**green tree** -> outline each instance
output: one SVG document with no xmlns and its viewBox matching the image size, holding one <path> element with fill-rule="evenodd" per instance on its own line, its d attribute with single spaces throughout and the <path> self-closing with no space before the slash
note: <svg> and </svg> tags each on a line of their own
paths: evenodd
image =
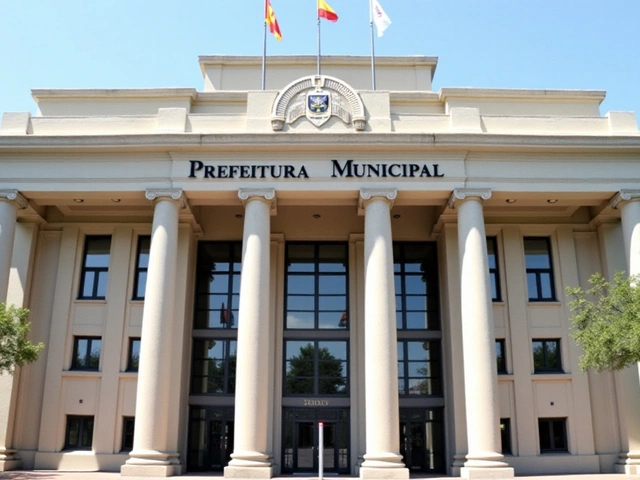
<svg viewBox="0 0 640 480">
<path fill-rule="evenodd" d="M 608 281 L 599 273 L 592 275 L 589 280 L 590 288 L 572 287 L 567 288 L 567 293 L 574 299 L 569 303 L 572 313 L 573 337 L 584 352 L 580 360 L 580 366 L 582 370 L 592 369 L 596 371 L 611 370 L 619 370 L 640 361 L 640 290 L 637 286 L 640 278 L 636 276 L 628 277 L 622 272 L 617 272 L 612 283 Z"/>
<path fill-rule="evenodd" d="M 6 373 L 13 374 L 15 366 L 21 366 L 35 361 L 44 347 L 43 343 L 33 344 L 27 338 L 30 328 L 30 324 L 27 319 L 29 312 L 27 309 L 19 308 L 12 306 L 8 306 L 4 303 L 0 303 L 0 374 Z"/>
<path fill-rule="evenodd" d="M 300 349 L 300 354 L 290 358 L 290 366 L 287 372 L 285 382 L 285 391 L 289 394 L 311 394 L 330 395 L 344 393 L 346 384 L 346 380 L 343 375 L 343 366 L 341 361 L 331 354 L 328 348 L 324 347 L 318 349 L 317 354 L 317 365 L 318 391 L 314 392 L 314 381 L 316 377 L 315 370 L 316 366 L 315 355 L 316 350 L 314 345 L 310 343 Z"/>
</svg>

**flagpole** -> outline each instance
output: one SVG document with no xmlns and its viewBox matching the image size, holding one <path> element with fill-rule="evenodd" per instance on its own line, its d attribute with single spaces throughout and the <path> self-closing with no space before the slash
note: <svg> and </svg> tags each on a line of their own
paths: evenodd
<svg viewBox="0 0 640 480">
<path fill-rule="evenodd" d="M 265 0 L 265 5 L 264 3 L 265 9 L 264 22 L 263 45 L 262 68 L 262 83 L 261 81 L 262 90 L 265 90 L 266 84 L 266 61 L 267 27 L 267 0 Z"/>
<path fill-rule="evenodd" d="M 373 90 L 376 90 L 376 82 L 375 59 L 375 43 L 374 39 L 373 16 L 373 0 L 369 0 L 370 12 L 370 27 L 371 59 L 372 86 Z"/>
<path fill-rule="evenodd" d="M 318 3 L 316 0 L 317 6 L 316 5 L 317 17 L 317 48 L 318 52 L 317 57 L 317 75 L 320 76 L 321 74 L 321 25 L 319 11 L 318 7 Z"/>
</svg>

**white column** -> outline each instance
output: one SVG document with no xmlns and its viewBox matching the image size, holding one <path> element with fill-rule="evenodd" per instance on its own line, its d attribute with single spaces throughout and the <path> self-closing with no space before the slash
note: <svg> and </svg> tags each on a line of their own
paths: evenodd
<svg viewBox="0 0 640 480">
<path fill-rule="evenodd" d="M 483 212 L 483 202 L 492 196 L 489 190 L 458 189 L 454 191 L 448 205 L 458 209 L 458 240 L 461 282 L 461 312 L 466 415 L 468 444 L 467 459 L 460 473 L 463 478 L 509 478 L 514 476 L 514 471 L 502 460 L 499 424 L 499 402 L 495 350 L 495 338 Z"/>
<path fill-rule="evenodd" d="M 360 206 L 364 209 L 365 223 L 365 391 L 366 417 L 366 453 L 360 471 L 360 478 L 409 479 L 409 472 L 403 463 L 400 453 L 397 351 L 397 342 L 393 261 L 393 252 L 390 210 L 397 194 L 395 189 L 374 190 L 364 189 L 360 193 Z"/>
<path fill-rule="evenodd" d="M 271 189 L 263 190 L 241 190 L 237 193 L 245 206 L 242 265 L 239 312 L 237 347 L 234 438 L 234 450 L 229 466 L 224 469 L 224 476 L 228 478 L 272 478 L 272 468 L 267 450 L 268 428 L 268 399 L 270 371 L 269 367 L 270 309 L 269 301 L 270 281 L 270 218 L 272 207 L 275 201 L 275 191 Z"/>
<path fill-rule="evenodd" d="M 617 376 L 625 379 L 619 394 L 622 398 L 621 413 L 625 420 L 624 429 L 627 435 L 623 442 L 628 451 L 621 454 L 615 469 L 621 473 L 640 474 L 640 416 L 638 408 L 640 404 L 637 394 L 640 389 L 638 372 L 640 368 L 640 364 L 618 372 Z M 620 210 L 627 271 L 628 275 L 640 275 L 640 191 L 621 190 L 610 202 L 611 208 Z"/>
<path fill-rule="evenodd" d="M 26 208 L 28 204 L 26 199 L 16 190 L 0 190 L 0 303 L 6 302 L 9 280 L 16 225 L 17 215 L 17 210 Z"/>
<path fill-rule="evenodd" d="M 174 296 L 177 264 L 178 222 L 179 211 L 186 205 L 182 190 L 147 190 L 146 198 L 155 202 L 142 328 L 136 403 L 134 446 L 129 459 L 121 469 L 122 476 L 170 476 L 182 473 L 177 452 L 169 452 L 168 423 L 170 415 L 178 415 L 179 411 L 171 411 L 169 399 L 171 385 L 176 383 L 170 378 L 171 366 L 170 361 L 171 355 L 174 314 Z"/>
</svg>

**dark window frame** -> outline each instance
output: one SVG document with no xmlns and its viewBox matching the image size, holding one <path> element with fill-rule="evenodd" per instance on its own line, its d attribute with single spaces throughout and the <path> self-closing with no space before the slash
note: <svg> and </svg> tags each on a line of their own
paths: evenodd
<svg viewBox="0 0 640 480">
<path fill-rule="evenodd" d="M 129 337 L 128 353 L 127 358 L 127 365 L 126 372 L 137 372 L 139 369 L 139 356 L 141 337 Z M 134 343 L 138 342 L 138 349 L 137 347 L 138 354 L 137 358 L 133 355 L 134 349 Z"/>
<path fill-rule="evenodd" d="M 282 393 L 283 397 L 324 397 L 341 398 L 350 396 L 350 381 L 351 377 L 350 358 L 350 343 L 348 339 L 336 338 L 285 338 L 283 344 L 283 376 Z M 313 392 L 307 393 L 287 393 L 287 364 L 288 360 L 287 353 L 287 342 L 305 342 L 314 344 L 313 373 Z M 340 342 L 345 344 L 346 350 L 346 360 L 339 359 L 340 363 L 345 367 L 346 371 L 344 374 L 345 384 L 345 388 L 344 392 L 335 394 L 327 393 L 320 393 L 320 379 L 328 377 L 320 377 L 320 363 L 318 353 L 319 349 L 317 345 L 321 342 Z"/>
<path fill-rule="evenodd" d="M 487 256 L 489 272 L 489 277 L 492 295 L 492 302 L 502 302 L 499 266 L 498 243 L 497 236 L 486 236 L 487 246 Z M 491 254 L 494 258 L 494 267 L 491 266 Z M 489 244 L 492 246 L 492 254 L 490 253 Z M 495 290 L 495 297 L 493 294 Z"/>
<path fill-rule="evenodd" d="M 396 317 L 400 314 L 400 325 L 396 322 L 397 331 L 410 332 L 441 331 L 441 320 L 437 246 L 434 242 L 393 242 L 394 282 L 400 282 L 400 289 L 395 289 L 396 303 Z M 427 304 L 424 311 L 426 318 L 426 327 L 420 328 L 408 328 L 408 314 L 418 312 L 418 310 L 409 309 L 407 299 L 424 297 Z M 421 272 L 412 271 L 406 267 L 414 263 L 407 260 L 409 256 L 408 248 L 421 246 L 425 250 L 422 264 L 423 268 Z M 407 278 L 420 276 L 425 285 L 424 293 L 407 293 Z M 430 325 L 432 320 L 434 324 Z"/>
<path fill-rule="evenodd" d="M 541 454 L 548 453 L 568 453 L 567 420 L 566 418 L 539 418 L 538 421 L 539 445 Z M 543 445 L 544 440 L 548 438 L 549 442 L 549 445 Z M 556 444 L 558 439 L 560 439 L 559 445 Z M 546 435 L 542 435 L 544 431 Z"/>
<path fill-rule="evenodd" d="M 555 373 L 564 373 L 563 367 L 561 346 L 561 342 L 560 338 L 546 339 L 533 338 L 531 342 L 532 350 L 532 355 L 534 366 L 534 374 Z M 535 352 L 535 343 L 538 342 L 542 344 L 542 367 L 536 367 Z M 555 343 L 556 345 L 556 351 L 557 365 L 550 365 L 548 344 Z"/>
<path fill-rule="evenodd" d="M 506 358 L 506 343 L 505 339 L 495 339 L 496 349 L 496 366 L 498 375 L 503 375 L 508 374 Z"/>
<path fill-rule="evenodd" d="M 141 301 L 145 299 L 145 293 L 144 289 L 140 295 L 138 291 L 140 287 L 141 279 L 142 275 L 145 274 L 144 286 L 146 290 L 146 275 L 148 271 L 148 262 L 146 266 L 141 266 L 140 262 L 141 258 L 141 254 L 150 254 L 151 236 L 149 235 L 140 235 L 138 238 L 137 246 L 136 265 L 134 275 L 134 282 L 132 300 Z M 147 250 L 143 252 L 143 247 L 145 242 L 148 242 Z"/>
<path fill-rule="evenodd" d="M 287 243 L 285 247 L 285 266 L 284 328 L 286 332 L 305 331 L 327 332 L 336 331 L 349 331 L 349 304 L 350 300 L 349 291 L 349 246 L 347 242 L 332 241 L 320 242 L 293 241 Z M 293 328 L 287 325 L 287 316 L 290 311 L 297 312 L 289 309 L 289 297 L 295 297 L 304 298 L 313 297 L 314 306 L 313 310 L 314 322 L 312 328 Z M 343 296 L 345 297 L 345 308 L 337 324 L 337 328 L 320 328 L 320 314 L 333 312 L 333 310 L 321 310 L 320 305 L 321 297 Z M 313 262 L 314 267 L 313 271 L 301 272 L 289 271 L 290 258 L 289 253 L 290 246 L 313 246 L 314 251 Z M 344 250 L 344 272 L 334 271 L 321 271 L 321 246 L 341 246 Z M 345 289 L 344 294 L 320 294 L 320 278 L 333 276 L 345 276 Z M 314 276 L 314 294 L 301 294 L 289 293 L 289 285 L 290 277 L 294 278 L 298 276 L 303 277 Z"/>
<path fill-rule="evenodd" d="M 88 256 L 90 244 L 92 242 L 102 241 L 108 239 L 110 250 L 112 237 L 111 235 L 87 235 L 85 238 L 81 276 L 80 287 L 78 296 L 78 300 L 106 300 L 106 290 L 104 295 L 99 295 L 100 276 L 104 274 L 107 281 L 105 289 L 108 288 L 108 278 L 109 264 L 105 267 L 90 267 L 86 265 Z M 90 276 L 91 280 L 91 295 L 84 295 L 84 290 Z M 109 263 L 110 261 L 110 251 L 109 253 Z"/>
<path fill-rule="evenodd" d="M 237 353 L 237 342 L 236 338 L 214 338 L 208 337 L 204 338 L 193 338 L 193 346 L 190 393 L 194 395 L 219 396 L 235 396 L 235 381 L 236 377 L 235 362 L 231 358 L 231 342 L 235 342 L 235 350 Z M 222 361 L 224 370 L 222 378 L 223 386 L 222 392 L 207 392 L 196 389 L 196 379 L 205 379 L 209 380 L 209 375 L 196 375 L 196 361 Z M 196 342 L 210 342 L 223 343 L 222 352 L 227 355 L 220 359 L 212 359 L 208 357 L 197 357 L 198 353 L 196 346 Z"/>
<path fill-rule="evenodd" d="M 67 418 L 65 434 L 65 443 L 64 450 L 91 450 L 92 446 L 94 430 L 94 416 L 71 415 L 67 415 Z M 72 443 L 72 422 L 78 422 L 77 444 Z M 89 444 L 85 444 L 83 441 L 87 429 L 91 431 L 89 436 L 90 440 Z"/>
<path fill-rule="evenodd" d="M 500 421 L 501 447 L 501 454 L 513 455 L 512 445 L 511 428 L 510 418 L 501 418 Z"/>
<path fill-rule="evenodd" d="M 398 389 L 400 397 L 408 398 L 441 397 L 444 395 L 444 390 L 442 370 L 442 349 L 439 339 L 421 340 L 420 339 L 398 339 L 398 344 L 402 344 L 403 356 L 402 360 L 398 359 L 398 380 L 404 382 L 405 388 L 401 390 L 399 384 Z M 410 365 L 420 363 L 420 361 L 413 360 L 409 360 L 408 356 L 409 346 L 409 342 L 418 343 L 429 343 L 430 357 L 429 363 L 432 370 L 432 375 L 422 377 L 410 376 Z M 410 394 L 409 380 L 421 378 L 425 380 L 435 381 L 432 386 L 434 392 L 429 394 Z M 430 350 L 435 346 L 433 354 Z M 432 360 L 431 356 L 438 357 Z M 434 384 L 437 388 L 433 388 Z"/>
<path fill-rule="evenodd" d="M 99 371 L 102 349 L 102 337 L 98 336 L 74 336 L 73 354 L 71 366 L 70 370 L 89 371 Z M 97 365 L 91 367 L 91 358 L 92 344 L 96 341 L 100 341 L 100 353 L 98 357 Z M 87 341 L 87 346 L 83 356 L 84 365 L 77 362 L 79 353 L 83 353 L 78 351 L 79 347 L 79 342 L 83 340 Z"/>
<path fill-rule="evenodd" d="M 194 330 L 207 330 L 212 335 L 218 335 L 222 331 L 228 331 L 232 335 L 237 335 L 238 308 L 234 308 L 234 298 L 239 303 L 239 290 L 234 292 L 234 279 L 240 279 L 242 267 L 242 241 L 205 241 L 199 242 L 196 272 L 196 282 L 194 312 Z M 210 265 L 204 261 L 207 257 L 207 246 L 218 247 L 224 246 L 226 250 L 226 258 L 222 260 L 217 260 Z M 212 290 L 206 285 L 211 283 L 210 278 L 214 278 L 216 274 L 226 276 L 227 290 L 218 292 Z M 201 308 L 200 297 L 225 296 L 221 309 L 209 303 L 208 308 Z M 219 326 L 215 321 L 209 322 L 211 312 L 218 312 Z M 206 314 L 207 319 L 204 323 L 200 318 L 202 314 Z"/>
<path fill-rule="evenodd" d="M 121 448 L 120 452 L 130 452 L 133 448 L 134 437 L 135 429 L 135 417 L 131 416 L 123 416 Z"/>
<path fill-rule="evenodd" d="M 527 287 L 528 302 L 557 302 L 554 274 L 552 249 L 550 237 L 530 236 L 523 238 Z M 537 241 L 544 240 L 546 244 L 547 255 L 548 259 L 549 267 L 531 267 L 527 266 L 527 240 Z M 544 296 L 542 276 L 548 276 L 549 280 L 550 296 Z M 529 280 L 530 275 L 533 275 L 535 279 L 535 289 L 537 293 L 535 297 L 529 296 L 530 285 Z"/>
</svg>

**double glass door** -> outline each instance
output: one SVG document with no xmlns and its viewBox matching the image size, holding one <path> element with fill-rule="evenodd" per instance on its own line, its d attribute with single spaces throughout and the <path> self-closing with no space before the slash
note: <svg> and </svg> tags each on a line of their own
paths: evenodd
<svg viewBox="0 0 640 480">
<path fill-rule="evenodd" d="M 445 472 L 444 453 L 444 438 L 443 411 L 440 407 L 431 409 L 400 409 L 400 452 L 403 456 L 403 460 L 407 468 L 413 473 Z"/>
<path fill-rule="evenodd" d="M 323 467 L 325 473 L 349 473 L 349 418 L 348 409 L 285 409 L 284 414 L 283 459 L 283 473 L 290 473 L 311 474 L 318 471 L 319 463 L 319 424 L 323 422 Z"/>
<path fill-rule="evenodd" d="M 190 423 L 188 469 L 192 471 L 222 471 L 228 465 L 233 448 L 234 440 L 233 408 L 206 408 L 192 407 Z"/>
</svg>

